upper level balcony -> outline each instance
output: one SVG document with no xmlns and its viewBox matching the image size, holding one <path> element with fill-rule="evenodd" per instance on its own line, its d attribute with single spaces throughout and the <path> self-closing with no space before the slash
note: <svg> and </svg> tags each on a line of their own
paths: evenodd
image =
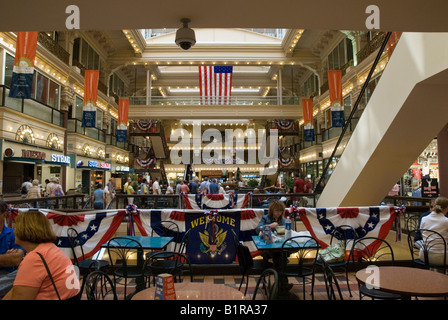
<svg viewBox="0 0 448 320">
<path fill-rule="evenodd" d="M 166 119 L 268 119 L 298 119 L 302 117 L 302 108 L 300 107 L 299 98 L 295 97 L 270 97 L 255 96 L 251 97 L 245 96 L 233 96 L 225 103 L 212 100 L 208 101 L 204 101 L 198 96 L 191 96 L 179 97 L 181 96 L 153 97 L 136 96 L 130 98 L 129 119 L 157 119 L 161 120 Z"/>
<path fill-rule="evenodd" d="M 17 111 L 35 118 L 58 126 L 63 127 L 63 117 L 62 112 L 54 108 L 44 104 L 32 98 L 28 99 L 9 98 L 9 90 L 10 88 L 4 85 L 0 85 L 0 106 L 5 107 Z"/>
</svg>

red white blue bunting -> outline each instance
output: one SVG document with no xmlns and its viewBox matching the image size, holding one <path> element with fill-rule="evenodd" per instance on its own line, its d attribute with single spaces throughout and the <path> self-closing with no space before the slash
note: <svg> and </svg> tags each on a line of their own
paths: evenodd
<svg viewBox="0 0 448 320">
<path fill-rule="evenodd" d="M 135 123 L 137 127 L 140 131 L 146 132 L 150 131 L 154 123 L 152 120 L 137 120 Z"/>
<path fill-rule="evenodd" d="M 98 210 L 79 213 L 67 213 L 44 209 L 39 210 L 48 218 L 57 238 L 56 244 L 72 259 L 72 254 L 67 236 L 67 229 L 71 227 L 76 229 L 81 236 L 83 249 L 86 258 L 91 257 L 100 250 L 102 244 L 107 243 L 114 235 L 126 216 L 132 216 L 132 222 L 143 237 L 151 235 L 153 226 L 163 221 L 173 221 L 179 226 L 179 240 L 185 231 L 192 227 L 186 225 L 185 214 L 196 214 L 200 217 L 210 213 L 210 210 L 192 210 L 170 209 L 159 210 L 149 209 L 141 209 L 129 206 L 125 209 L 113 210 Z M 330 232 L 340 225 L 349 225 L 354 228 L 358 237 L 376 237 L 384 239 L 388 234 L 393 223 L 402 208 L 383 206 L 377 207 L 329 208 L 304 208 L 290 207 L 285 210 L 296 217 L 297 211 L 308 232 L 319 241 L 320 245 L 324 248 L 330 243 Z M 263 215 L 267 214 L 267 209 L 232 209 L 213 211 L 213 217 L 217 217 L 224 213 L 229 214 L 234 214 L 236 219 L 240 219 L 239 230 L 235 230 L 240 240 L 248 246 L 253 256 L 259 254 L 251 237 L 256 234 L 256 229 Z M 13 209 L 8 213 L 13 221 L 17 215 L 32 209 Z M 79 258 L 81 255 L 81 249 L 76 247 L 75 252 Z M 371 245 L 376 245 L 373 241 Z"/>
<path fill-rule="evenodd" d="M 140 167 L 144 168 L 148 168 L 155 163 L 155 158 L 152 158 L 148 159 L 136 159 L 136 162 Z"/>
</svg>

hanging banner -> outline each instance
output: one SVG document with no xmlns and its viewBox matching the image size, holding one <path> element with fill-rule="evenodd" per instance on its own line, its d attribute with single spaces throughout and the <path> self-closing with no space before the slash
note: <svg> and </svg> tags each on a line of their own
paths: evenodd
<svg viewBox="0 0 448 320">
<path fill-rule="evenodd" d="M 313 116 L 313 112 L 312 99 L 302 99 L 302 103 L 304 122 L 304 135 L 305 141 L 314 141 L 314 133 Z"/>
<path fill-rule="evenodd" d="M 83 114 L 82 123 L 82 127 L 96 127 L 96 107 L 98 87 L 99 75 L 99 70 L 86 70 L 85 73 L 84 96 Z"/>
<path fill-rule="evenodd" d="M 328 78 L 329 90 L 332 125 L 334 127 L 343 127 L 345 122 L 344 117 L 344 112 L 342 92 L 342 74 L 341 70 L 328 70 Z"/>
<path fill-rule="evenodd" d="M 120 97 L 119 102 L 118 118 L 117 131 L 117 142 L 126 142 L 127 138 L 127 129 L 128 117 L 129 103 L 129 99 L 121 99 Z"/>
<path fill-rule="evenodd" d="M 38 32 L 18 32 L 17 39 L 15 59 L 13 69 L 11 87 L 9 93 L 9 97 L 27 99 L 31 98 L 31 91 L 34 72 L 34 65 L 36 52 Z"/>
<path fill-rule="evenodd" d="M 390 58 L 395 48 L 400 37 L 402 33 L 403 32 L 392 32 L 387 43 L 387 49 L 388 57 Z"/>
</svg>

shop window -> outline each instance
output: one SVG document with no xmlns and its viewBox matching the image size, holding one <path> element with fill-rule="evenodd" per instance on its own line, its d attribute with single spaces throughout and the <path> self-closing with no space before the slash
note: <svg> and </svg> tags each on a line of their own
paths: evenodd
<svg viewBox="0 0 448 320">
<path fill-rule="evenodd" d="M 76 96 L 75 101 L 75 112 L 74 117 L 79 120 L 82 121 L 83 113 L 83 98 L 79 97 L 81 96 Z"/>
<path fill-rule="evenodd" d="M 49 86 L 48 105 L 54 108 L 58 109 L 60 107 L 59 106 L 60 86 L 54 82 L 50 80 Z"/>
<path fill-rule="evenodd" d="M 11 55 L 7 53 L 6 52 L 5 61 L 5 67 L 4 84 L 9 87 L 11 87 L 12 81 L 12 77 L 14 62 L 14 57 Z"/>
<path fill-rule="evenodd" d="M 103 111 L 97 108 L 96 115 L 96 125 L 97 129 L 102 130 L 103 116 Z"/>
</svg>

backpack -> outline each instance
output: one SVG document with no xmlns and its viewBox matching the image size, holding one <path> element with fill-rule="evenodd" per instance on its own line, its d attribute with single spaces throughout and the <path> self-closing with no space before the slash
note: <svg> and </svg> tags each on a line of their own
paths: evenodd
<svg viewBox="0 0 448 320">
<path fill-rule="evenodd" d="M 21 194 L 27 194 L 28 192 L 26 185 L 23 185 L 21 188 Z"/>
<path fill-rule="evenodd" d="M 62 196 L 62 193 L 59 188 L 55 190 L 55 196 Z"/>
</svg>

